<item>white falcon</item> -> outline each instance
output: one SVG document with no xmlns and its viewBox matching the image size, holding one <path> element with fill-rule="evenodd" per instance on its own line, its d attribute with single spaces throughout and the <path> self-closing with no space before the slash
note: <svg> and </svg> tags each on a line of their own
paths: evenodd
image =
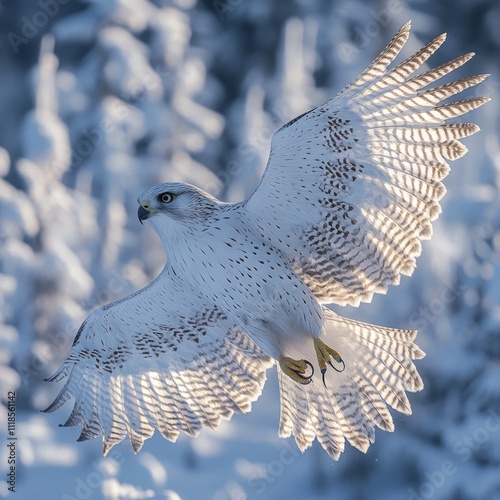
<svg viewBox="0 0 500 500">
<path fill-rule="evenodd" d="M 246 412 L 260 394 L 270 365 L 277 365 L 281 402 L 280 437 L 292 435 L 303 452 L 316 438 L 331 457 L 338 460 L 346 440 L 364 452 L 374 440 L 375 426 L 392 432 L 394 426 L 387 405 L 407 415 L 412 411 L 405 391 L 417 391 L 424 387 L 412 361 L 424 355 L 413 342 L 416 332 L 370 325 L 338 316 L 322 304 L 356 305 L 398 283 L 401 275 L 411 275 L 423 240 L 431 237 L 431 222 L 438 216 L 445 189 L 441 182 L 450 170 L 447 161 L 459 158 L 468 150 L 458 140 L 479 131 L 476 125 L 459 121 L 446 123 L 489 101 L 481 96 L 441 104 L 444 100 L 483 81 L 486 75 L 473 76 L 437 86 L 433 83 L 467 62 L 473 54 L 466 54 L 436 68 L 416 73 L 446 39 L 442 34 L 399 65 L 389 68 L 408 38 L 411 24 L 407 23 L 365 71 L 334 98 L 287 123 L 273 137 L 267 169 L 257 189 L 246 200 L 233 204 L 223 203 L 194 186 L 181 183 L 159 184 L 139 195 L 139 220 L 151 223 L 161 239 L 168 257 L 164 270 L 152 283 L 130 296 L 95 310 L 81 326 L 67 359 L 50 381 L 66 380 L 64 387 L 46 411 L 53 411 L 72 398 L 75 406 L 65 426 L 82 425 L 81 440 L 102 436 L 104 454 L 127 435 L 136 453 L 157 428 L 164 437 L 174 442 L 181 431 L 195 436 L 204 425 L 213 429 L 235 412 Z"/>
</svg>

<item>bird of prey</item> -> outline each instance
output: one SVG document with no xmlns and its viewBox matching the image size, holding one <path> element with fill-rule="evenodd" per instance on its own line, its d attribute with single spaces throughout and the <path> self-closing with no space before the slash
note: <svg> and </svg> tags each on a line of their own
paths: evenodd
<svg viewBox="0 0 500 500">
<path fill-rule="evenodd" d="M 449 172 L 448 160 L 456 160 L 468 151 L 458 140 L 479 131 L 477 125 L 460 121 L 446 123 L 484 104 L 488 99 L 480 96 L 443 103 L 446 99 L 483 81 L 487 75 L 472 76 L 435 86 L 435 82 L 467 62 L 474 55 L 469 53 L 428 71 L 417 71 L 446 39 L 441 34 L 400 64 L 389 67 L 409 37 L 410 25 L 404 25 L 374 62 L 336 97 L 290 121 L 274 134 L 268 164 L 260 184 L 245 201 L 226 204 L 190 184 L 166 183 L 149 188 L 139 196 L 138 218 L 153 225 L 167 253 L 167 263 L 159 276 L 146 287 L 128 297 L 95 310 L 81 326 L 66 360 L 50 381 L 67 380 L 56 399 L 45 411 L 53 411 L 72 398 L 75 404 L 65 426 L 82 425 L 79 441 L 102 435 L 103 454 L 128 435 L 136 453 L 157 428 L 165 438 L 174 442 L 181 431 L 194 436 L 205 426 L 213 429 L 235 412 L 247 412 L 261 392 L 269 366 L 277 365 L 281 408 L 279 436 L 293 436 L 302 452 L 316 439 L 333 459 L 338 459 L 347 441 L 364 452 L 374 440 L 375 426 L 388 431 L 395 429 L 388 406 L 406 414 L 412 413 L 406 393 L 422 390 L 423 384 L 413 362 L 424 354 L 413 342 L 417 332 L 371 325 L 336 315 L 324 304 L 355 305 L 370 301 L 374 293 L 385 293 L 389 284 L 398 284 L 401 275 L 411 275 L 423 241 L 431 236 L 431 222 L 437 218 L 445 189 L 441 181 Z"/>
</svg>

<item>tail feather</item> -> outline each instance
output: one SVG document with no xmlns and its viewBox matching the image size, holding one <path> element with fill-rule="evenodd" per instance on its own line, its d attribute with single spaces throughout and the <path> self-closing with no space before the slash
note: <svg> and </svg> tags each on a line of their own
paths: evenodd
<svg viewBox="0 0 500 500">
<path fill-rule="evenodd" d="M 415 392 L 423 389 L 423 383 L 412 361 L 425 355 L 413 342 L 416 331 L 391 329 L 342 318 L 325 309 L 328 326 L 324 341 L 342 355 L 346 369 L 340 373 L 330 368 L 325 375 L 326 388 L 322 383 L 321 374 L 312 347 L 301 349 L 302 355 L 315 364 L 315 374 L 310 385 L 301 385 L 291 379 L 278 368 L 281 405 L 281 413 L 279 435 L 284 438 L 293 435 L 301 452 L 311 445 L 315 438 L 333 459 L 337 460 L 344 450 L 345 440 L 364 453 L 375 439 L 375 426 L 390 432 L 395 428 L 388 406 L 407 414 L 411 414 L 411 407 L 405 391 Z"/>
</svg>

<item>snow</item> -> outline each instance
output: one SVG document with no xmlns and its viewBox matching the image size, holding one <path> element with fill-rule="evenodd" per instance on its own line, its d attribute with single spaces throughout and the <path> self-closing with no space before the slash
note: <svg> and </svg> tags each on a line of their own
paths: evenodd
<svg viewBox="0 0 500 500">
<path fill-rule="evenodd" d="M 193 0 L 121 0 L 58 2 L 59 10 L 14 51 L 7 34 L 21 34 L 23 20 L 41 19 L 41 4 L 22 0 L 11 6 L 2 5 L 1 69 L 0 238 L 0 434 L 5 440 L 8 391 L 16 391 L 17 492 L 10 495 L 6 481 L 8 447 L 0 447 L 0 496 L 18 498 L 103 499 L 269 499 L 293 497 L 312 499 L 500 499 L 500 431 L 500 181 L 498 29 L 499 6 L 486 0 L 427 2 L 354 0 L 269 2 L 265 0 L 201 2 Z M 95 307 L 122 297 L 147 284 L 162 269 L 166 256 L 151 230 L 138 224 L 135 199 L 144 188 L 161 181 L 190 182 L 228 201 L 241 200 L 255 188 L 267 162 L 272 133 L 288 120 L 329 98 L 360 72 L 409 18 L 414 27 L 406 55 L 445 30 L 449 40 L 429 62 L 436 65 L 471 50 L 478 55 L 458 76 L 492 72 L 492 77 L 474 91 L 495 99 L 466 118 L 479 124 L 483 132 L 465 140 L 469 154 L 453 164 L 433 239 L 425 244 L 414 275 L 363 307 L 338 309 L 342 315 L 388 326 L 419 329 L 417 340 L 428 356 L 417 363 L 425 385 L 424 392 L 410 396 L 413 416 L 394 414 L 396 433 L 376 432 L 376 442 L 364 455 L 349 447 L 336 464 L 316 445 L 302 455 L 291 440 L 278 439 L 279 401 L 276 375 L 270 370 L 265 390 L 249 415 L 238 415 L 215 431 L 204 431 L 196 440 L 185 436 L 172 444 L 156 434 L 136 457 L 127 441 L 119 444 L 103 459 L 99 440 L 77 443 L 79 429 L 58 427 L 69 415 L 70 407 L 50 415 L 38 412 L 52 401 L 61 386 L 44 382 L 63 361 L 82 321 Z"/>
<path fill-rule="evenodd" d="M 9 171 L 10 165 L 10 158 L 8 152 L 4 148 L 0 148 L 0 176 L 5 177 Z"/>
</svg>

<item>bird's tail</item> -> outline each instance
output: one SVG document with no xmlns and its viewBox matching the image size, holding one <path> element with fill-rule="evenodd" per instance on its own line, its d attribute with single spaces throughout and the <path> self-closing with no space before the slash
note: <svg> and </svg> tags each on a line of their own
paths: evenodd
<svg viewBox="0 0 500 500">
<path fill-rule="evenodd" d="M 417 332 L 410 330 L 399 330 L 372 325 L 343 318 L 326 309 L 325 316 L 327 320 L 327 334 L 322 340 L 341 355 L 344 364 L 338 364 L 336 368 L 344 371 L 337 371 L 329 365 L 323 382 L 315 354 L 310 351 L 305 359 L 314 360 L 315 374 L 310 384 L 302 385 L 285 375 L 278 364 L 278 373 L 280 388 L 281 410 L 279 435 L 285 438 L 293 434 L 299 448 L 303 451 L 310 446 L 316 437 L 322 446 L 333 459 L 337 460 L 344 449 L 345 438 L 354 446 L 365 453 L 374 440 L 375 426 L 387 431 L 394 431 L 393 421 L 387 405 L 405 414 L 411 414 L 411 408 L 405 391 L 416 392 L 424 387 L 412 360 L 424 357 L 424 353 L 413 342 Z"/>
</svg>

